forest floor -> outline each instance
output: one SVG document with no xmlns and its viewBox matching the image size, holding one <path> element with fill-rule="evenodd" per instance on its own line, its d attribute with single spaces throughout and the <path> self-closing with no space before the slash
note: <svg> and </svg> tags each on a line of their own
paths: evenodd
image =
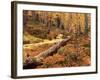
<svg viewBox="0 0 100 80">
<path fill-rule="evenodd" d="M 63 46 L 57 50 L 57 52 L 52 55 L 51 55 L 47 57 L 42 60 L 44 62 L 42 62 L 43 64 L 36 67 L 37 68 L 49 68 L 64 67 L 70 67 L 85 66 L 90 66 L 91 64 L 91 52 L 90 37 L 87 35 L 79 35 L 81 36 L 76 37 L 78 38 L 74 37 L 64 46 Z M 47 39 L 49 38 L 44 39 L 42 39 L 46 37 L 44 36 L 47 36 L 47 33 L 44 32 L 48 29 L 47 28 L 41 27 L 42 26 L 35 24 L 37 25 L 33 24 L 32 22 L 32 25 L 35 25 L 35 26 L 32 31 L 35 33 L 33 34 L 25 33 L 24 35 L 24 39 L 26 40 L 30 40 L 31 42 L 32 43 L 24 44 L 23 45 L 23 63 L 24 63 L 26 59 L 26 55 L 29 54 L 31 57 L 32 58 L 35 56 L 48 49 L 57 43 L 63 40 L 65 38 L 54 39 L 54 37 L 53 37 L 56 33 L 58 34 L 60 34 L 61 29 L 60 31 L 60 29 L 56 32 L 57 31 L 53 28 L 51 28 L 52 34 L 48 35 L 49 36 L 53 39 Z M 67 34 L 70 36 L 72 36 L 72 34 Z M 67 36 L 66 33 L 65 36 Z"/>
<path fill-rule="evenodd" d="M 64 46 L 59 49 L 58 49 L 57 53 L 53 53 L 55 54 L 51 56 L 49 56 L 43 59 L 43 65 L 39 66 L 36 67 L 39 68 L 45 68 L 60 67 L 69 67 L 73 66 L 71 67 L 80 66 L 89 66 L 91 64 L 91 60 L 90 47 L 90 39 L 89 41 L 88 37 L 84 36 L 82 38 L 81 36 L 79 41 L 78 39 L 78 43 L 77 45 L 74 39 L 73 39 L 70 41 Z M 23 49 L 24 53 L 24 61 L 27 53 L 30 54 L 31 57 L 33 57 L 46 50 L 53 46 L 54 44 L 64 39 L 55 39 L 53 40 L 46 40 L 43 42 L 31 44 L 25 44 L 24 47 L 24 51 Z"/>
</svg>

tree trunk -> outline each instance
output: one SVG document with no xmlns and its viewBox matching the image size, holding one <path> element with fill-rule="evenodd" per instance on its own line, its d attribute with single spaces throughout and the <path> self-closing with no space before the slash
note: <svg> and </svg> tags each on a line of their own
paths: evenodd
<svg viewBox="0 0 100 80">
<path fill-rule="evenodd" d="M 45 51 L 34 57 L 39 58 L 44 58 L 51 54 L 55 52 L 57 52 L 58 49 L 63 46 L 66 45 L 66 41 L 67 42 L 71 39 L 70 35 L 68 38 L 61 41 L 56 44 L 48 49 L 48 50 Z"/>
<path fill-rule="evenodd" d="M 85 15 L 85 30 L 84 31 L 86 35 L 88 32 L 88 17 L 86 13 Z"/>
</svg>

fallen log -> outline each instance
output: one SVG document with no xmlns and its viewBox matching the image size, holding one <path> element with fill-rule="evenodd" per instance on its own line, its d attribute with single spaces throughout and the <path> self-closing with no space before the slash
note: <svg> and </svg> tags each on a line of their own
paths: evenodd
<svg viewBox="0 0 100 80">
<path fill-rule="evenodd" d="M 40 59 L 38 58 L 44 58 L 55 52 L 57 52 L 58 49 L 63 46 L 67 44 L 65 43 L 68 42 L 71 38 L 69 35 L 67 39 L 63 39 L 63 40 L 57 43 L 51 47 L 47 50 L 43 52 L 36 56 L 34 57 L 36 58 Z"/>
<path fill-rule="evenodd" d="M 26 63 L 24 67 L 26 68 L 30 65 L 31 65 L 31 67 L 33 63 L 33 67 L 31 68 L 35 67 L 34 68 L 38 65 L 42 64 L 42 59 L 43 59 L 57 52 L 58 49 L 63 46 L 67 44 L 66 43 L 72 38 L 69 36 L 67 38 L 62 40 L 63 41 L 60 41 L 51 47 L 47 50 L 41 53 L 36 56 L 34 56 L 33 61 L 30 63 L 29 64 L 29 65 L 27 64 Z"/>
<path fill-rule="evenodd" d="M 33 61 L 29 63 L 24 63 L 23 65 L 23 69 L 31 69 L 35 68 L 39 65 L 42 65 L 42 62 Z"/>
</svg>

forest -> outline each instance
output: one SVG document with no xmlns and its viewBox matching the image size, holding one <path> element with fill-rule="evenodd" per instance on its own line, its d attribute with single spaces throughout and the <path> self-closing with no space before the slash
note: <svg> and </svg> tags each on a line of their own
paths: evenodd
<svg viewBox="0 0 100 80">
<path fill-rule="evenodd" d="M 86 66 L 90 66 L 91 64 L 91 14 L 87 13 L 82 13 L 64 12 L 45 11 L 37 11 L 27 10 L 23 10 L 23 69 L 30 69 L 45 68 L 49 68 L 68 67 L 73 67 Z"/>
</svg>

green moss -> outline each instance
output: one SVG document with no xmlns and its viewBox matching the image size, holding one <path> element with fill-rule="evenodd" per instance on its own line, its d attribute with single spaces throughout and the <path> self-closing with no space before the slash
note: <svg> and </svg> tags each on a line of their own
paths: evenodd
<svg viewBox="0 0 100 80">
<path fill-rule="evenodd" d="M 28 34 L 26 35 L 24 35 L 23 39 L 24 37 L 24 41 L 29 41 L 31 43 L 36 43 L 44 41 L 42 40 L 44 39 L 38 38 L 36 37 Z"/>
</svg>

